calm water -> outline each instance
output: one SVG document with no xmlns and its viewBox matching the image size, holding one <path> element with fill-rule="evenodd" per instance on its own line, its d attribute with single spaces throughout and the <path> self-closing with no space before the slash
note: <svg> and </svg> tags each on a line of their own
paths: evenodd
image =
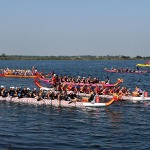
<svg viewBox="0 0 150 150">
<path fill-rule="evenodd" d="M 0 102 L 0 149 L 69 149 L 91 149 L 89 150 L 102 149 L 150 149 L 150 142 L 149 138 L 150 132 L 150 123 L 149 119 L 150 113 L 150 103 L 116 102 L 112 105 L 106 108 L 83 109 L 69 108 L 58 108 L 47 106 L 38 106 L 23 104 Z M 115 74 L 107 73 L 103 71 L 104 68 L 119 67 L 125 67 L 134 68 L 136 64 L 145 62 L 144 60 L 142 61 L 0 61 L 2 68 L 8 67 L 13 68 L 29 69 L 33 66 L 37 67 L 39 71 L 44 71 L 46 74 L 54 70 L 57 75 L 83 76 L 88 76 L 97 77 L 104 80 L 106 76 L 110 77 L 112 83 L 116 82 L 117 78 L 123 78 L 125 83 L 121 84 L 133 89 L 137 85 L 150 93 L 150 73 L 144 74 Z M 0 85 L 8 86 L 26 86 L 31 88 L 36 87 L 34 84 L 33 79 L 22 79 L 4 78 L 0 77 Z"/>
</svg>

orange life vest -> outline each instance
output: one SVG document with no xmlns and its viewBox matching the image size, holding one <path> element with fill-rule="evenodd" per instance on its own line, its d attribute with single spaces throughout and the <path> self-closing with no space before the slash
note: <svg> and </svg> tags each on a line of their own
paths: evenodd
<svg viewBox="0 0 150 150">
<path fill-rule="evenodd" d="M 98 103 L 100 102 L 100 98 L 97 94 L 95 97 L 95 102 Z"/>
</svg>

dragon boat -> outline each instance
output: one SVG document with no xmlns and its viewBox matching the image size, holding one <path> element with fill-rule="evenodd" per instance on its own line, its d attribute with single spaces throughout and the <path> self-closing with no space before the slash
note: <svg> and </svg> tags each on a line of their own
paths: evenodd
<svg viewBox="0 0 150 150">
<path fill-rule="evenodd" d="M 144 67 L 150 67 L 150 60 L 147 61 L 143 64 L 138 64 L 135 66 Z"/>
<path fill-rule="evenodd" d="M 150 67 L 150 64 L 138 64 L 135 66 L 144 67 Z"/>
<path fill-rule="evenodd" d="M 26 98 L 10 97 L 4 97 L 0 96 L 0 101 L 10 102 L 19 103 L 31 104 L 38 105 L 47 105 L 57 107 L 75 107 L 79 108 L 94 107 L 103 107 L 111 105 L 116 99 L 117 101 L 117 98 L 115 97 L 112 98 L 108 101 L 104 103 L 105 102 L 98 102 L 100 103 L 92 102 L 84 102 L 84 100 L 83 100 L 79 102 L 78 101 L 76 102 L 72 102 L 70 103 L 69 101 L 61 100 L 54 99 L 54 100 L 47 99 L 43 99 L 39 101 L 37 99 L 33 98 Z"/>
<path fill-rule="evenodd" d="M 32 69 L 10 69 L 8 68 L 0 69 L 0 77 L 4 77 L 17 78 L 37 78 L 37 76 L 40 72 L 37 71 L 37 68 L 36 70 L 33 66 Z"/>
<path fill-rule="evenodd" d="M 92 84 L 94 83 L 83 83 L 69 82 L 61 82 L 66 85 L 71 85 L 75 86 L 76 85 L 81 86 L 86 85 L 84 86 L 89 86 L 93 87 L 97 86 L 110 87 L 116 86 L 124 81 L 122 80 L 124 79 L 118 79 L 116 83 L 112 84 L 105 84 L 104 82 L 96 83 Z M 52 79 L 44 78 L 40 77 L 42 76 L 37 75 L 37 79 L 38 79 L 52 85 L 53 84 L 51 80 Z M 39 81 L 35 80 L 35 84 L 39 87 L 41 87 L 41 85 L 37 82 Z"/>
<path fill-rule="evenodd" d="M 118 96 L 117 94 L 111 95 L 99 95 L 100 98 L 111 99 L 115 96 L 117 96 L 118 101 L 119 100 L 123 100 L 137 102 L 150 101 L 150 97 L 148 96 L 148 92 L 144 92 L 144 94 L 139 97 L 133 96 L 129 95 L 131 96 Z M 36 80 L 35 79 L 35 84 L 42 90 L 48 91 L 52 91 L 55 89 L 53 88 L 44 87 Z M 77 95 L 83 97 L 90 97 L 90 94 L 82 93 L 78 92 Z"/>
<path fill-rule="evenodd" d="M 131 71 L 133 70 L 129 71 L 122 70 L 114 69 L 110 69 L 104 68 L 105 71 L 111 73 L 123 73 L 136 74 L 143 74 L 148 72 L 148 70 L 135 70 Z"/>
</svg>

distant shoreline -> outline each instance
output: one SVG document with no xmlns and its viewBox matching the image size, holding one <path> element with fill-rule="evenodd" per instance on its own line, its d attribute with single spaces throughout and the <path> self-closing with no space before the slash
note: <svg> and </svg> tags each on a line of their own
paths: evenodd
<svg viewBox="0 0 150 150">
<path fill-rule="evenodd" d="M 146 57 L 138 56 L 134 57 L 126 56 L 121 55 L 123 56 L 93 56 L 89 55 L 79 56 L 30 56 L 14 55 L 7 55 L 4 54 L 0 55 L 0 60 L 145 60 L 150 59 L 150 56 Z"/>
</svg>

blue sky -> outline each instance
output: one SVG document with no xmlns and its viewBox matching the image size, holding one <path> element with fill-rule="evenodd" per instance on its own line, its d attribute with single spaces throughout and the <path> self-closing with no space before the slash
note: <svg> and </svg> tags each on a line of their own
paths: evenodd
<svg viewBox="0 0 150 150">
<path fill-rule="evenodd" d="M 4 53 L 7 55 L 35 55 L 48 56 L 55 55 L 53 56 L 68 55 L 68 56 L 75 55 L 94 55 L 98 56 L 115 55 L 122 55 L 134 57 L 138 55 L 143 56 L 150 56 L 150 0 L 0 0 L 0 54 Z"/>
</svg>

